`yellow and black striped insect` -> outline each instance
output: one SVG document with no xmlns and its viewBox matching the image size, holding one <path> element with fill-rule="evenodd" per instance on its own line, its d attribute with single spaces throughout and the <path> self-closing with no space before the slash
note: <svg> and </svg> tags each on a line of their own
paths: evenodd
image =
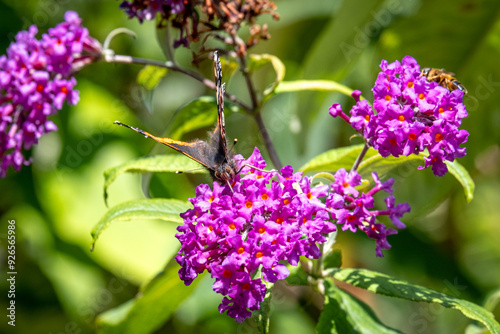
<svg viewBox="0 0 500 334">
<path fill-rule="evenodd" d="M 467 89 L 454 77 L 454 73 L 443 70 L 445 69 L 441 69 L 426 67 L 421 70 L 421 76 L 425 76 L 429 82 L 434 81 L 438 83 L 441 86 L 451 91 L 458 89 L 462 91 L 467 96 Z"/>
</svg>

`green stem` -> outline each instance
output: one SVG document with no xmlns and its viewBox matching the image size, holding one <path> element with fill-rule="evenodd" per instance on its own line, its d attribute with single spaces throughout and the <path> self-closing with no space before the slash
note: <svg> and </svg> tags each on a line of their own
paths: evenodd
<svg viewBox="0 0 500 334">
<path fill-rule="evenodd" d="M 367 142 L 365 140 L 365 144 L 362 151 L 360 153 L 356 160 L 351 169 L 351 171 L 356 171 L 359 166 L 359 165 L 367 152 L 369 148 L 369 146 Z"/>
<path fill-rule="evenodd" d="M 151 65 L 171 70 L 182 73 L 200 82 L 205 86 L 212 90 L 216 90 L 216 86 L 214 82 L 195 73 L 180 67 L 173 62 L 169 61 L 164 62 L 140 58 L 130 56 L 126 55 L 118 55 L 111 52 L 104 52 L 103 58 L 105 62 L 112 63 L 123 63 L 132 64 L 147 65 Z M 235 96 L 226 92 L 225 95 L 229 100 L 237 104 L 245 110 L 250 113 L 253 109 Z"/>
<path fill-rule="evenodd" d="M 271 295 L 273 284 L 266 283 L 266 287 L 267 289 L 263 303 L 262 301 L 259 309 L 256 313 L 256 317 L 259 334 L 265 334 L 269 333 L 270 317 L 270 307 Z"/>
<path fill-rule="evenodd" d="M 282 167 L 282 165 L 278 155 L 273 144 L 268 132 L 265 126 L 260 112 L 255 112 L 254 117 L 256 121 L 264 141 L 264 143 L 269 154 L 271 160 L 276 169 L 280 170 Z"/>
</svg>

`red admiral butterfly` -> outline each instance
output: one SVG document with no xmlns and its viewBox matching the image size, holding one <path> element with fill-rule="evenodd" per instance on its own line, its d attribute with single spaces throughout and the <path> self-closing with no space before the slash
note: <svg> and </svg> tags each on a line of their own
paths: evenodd
<svg viewBox="0 0 500 334">
<path fill-rule="evenodd" d="M 158 137 L 140 129 L 115 121 L 114 123 L 131 129 L 147 137 L 151 138 L 172 148 L 183 154 L 204 166 L 210 173 L 213 179 L 221 184 L 228 184 L 239 172 L 236 161 L 228 150 L 225 131 L 224 108 L 224 102 L 225 84 L 222 83 L 222 73 L 220 59 L 216 50 L 214 53 L 214 70 L 217 93 L 218 120 L 214 130 L 207 141 L 199 140 L 191 142 L 185 142 L 167 138 Z"/>
</svg>

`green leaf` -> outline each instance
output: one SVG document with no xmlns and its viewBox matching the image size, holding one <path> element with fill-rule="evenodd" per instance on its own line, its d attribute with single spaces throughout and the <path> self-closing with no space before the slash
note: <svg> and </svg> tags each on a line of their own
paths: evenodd
<svg viewBox="0 0 500 334">
<path fill-rule="evenodd" d="M 295 92 L 308 90 L 309 91 L 318 91 L 337 92 L 341 93 L 350 97 L 353 91 L 353 89 L 334 81 L 328 80 L 297 80 L 295 81 L 283 81 L 279 83 L 274 91 L 275 94 L 290 92 Z M 362 96 L 361 99 L 365 99 Z"/>
<path fill-rule="evenodd" d="M 106 203 L 108 195 L 107 191 L 109 187 L 116 179 L 120 175 L 124 173 L 138 173 L 161 172 L 173 172 L 180 171 L 188 173 L 205 173 L 206 171 L 200 164 L 189 158 L 181 154 L 169 154 L 165 155 L 159 155 L 147 157 L 144 157 L 129 161 L 121 165 L 108 169 L 104 173 L 104 199 Z"/>
<path fill-rule="evenodd" d="M 464 189 L 465 193 L 466 201 L 468 203 L 473 199 L 475 186 L 474 182 L 471 177 L 467 170 L 460 164 L 456 160 L 452 162 L 445 161 L 449 171 L 462 185 Z"/>
<path fill-rule="evenodd" d="M 159 67 L 152 65 L 146 65 L 138 74 L 137 79 L 137 83 L 141 86 L 148 90 L 153 90 L 160 82 L 163 77 L 165 77 L 168 71 L 166 68 Z"/>
<path fill-rule="evenodd" d="M 341 168 L 350 169 L 364 146 L 363 144 L 333 149 L 328 151 L 315 157 L 299 169 L 304 173 L 311 172 L 331 171 L 334 172 Z M 377 152 L 371 149 L 367 153 L 365 157 L 373 156 Z"/>
<path fill-rule="evenodd" d="M 177 110 L 172 120 L 169 124 L 169 129 L 171 129 L 169 137 L 176 139 L 180 139 L 183 134 L 203 128 L 213 126 L 217 120 L 217 106 L 215 97 L 207 96 L 202 96 L 204 97 L 197 98 L 191 101 Z"/>
<path fill-rule="evenodd" d="M 380 177 L 388 173 L 392 170 L 397 168 L 403 170 L 417 170 L 419 165 L 424 165 L 425 154 L 395 157 L 392 156 L 386 157 L 377 154 L 365 160 L 359 166 L 358 171 L 362 177 L 366 178 L 374 171 L 376 171 Z M 470 175 L 466 169 L 455 160 L 454 162 L 445 161 L 446 164 L 450 173 L 462 184 L 467 202 L 470 202 L 473 198 L 473 194 L 475 185 Z"/>
<path fill-rule="evenodd" d="M 116 221 L 125 221 L 137 219 L 158 219 L 178 224 L 182 223 L 182 218 L 178 215 L 191 207 L 191 203 L 174 199 L 142 199 L 140 200 L 128 201 L 115 206 L 107 211 L 107 212 L 94 227 L 91 233 L 93 240 L 91 248 L 93 250 L 95 243 L 102 232 L 112 223 Z"/>
<path fill-rule="evenodd" d="M 325 280 L 325 286 L 326 290 L 324 307 L 317 325 L 317 333 L 321 334 L 332 333 L 341 333 L 339 334 L 350 333 L 362 334 L 381 333 L 392 334 L 401 333 L 382 324 L 373 311 L 365 304 L 346 292 L 340 289 L 335 287 L 334 283 L 329 280 Z"/>
<path fill-rule="evenodd" d="M 347 269 L 332 269 L 333 278 L 363 289 L 379 294 L 387 296 L 400 298 L 413 301 L 439 304 L 445 307 L 459 310 L 468 318 L 479 321 L 487 327 L 493 334 L 500 334 L 500 325 L 495 319 L 492 313 L 481 307 L 473 303 L 426 288 L 393 278 L 384 274 L 379 273 L 364 269 L 356 269 L 351 268 Z"/>
<path fill-rule="evenodd" d="M 150 333 L 158 329 L 175 312 L 177 308 L 191 293 L 196 285 L 201 281 L 201 276 L 194 280 L 188 288 L 184 284 L 179 278 L 178 273 L 179 265 L 172 259 L 167 265 L 165 269 L 146 285 L 141 290 L 134 299 L 130 300 L 115 308 L 107 311 L 99 315 L 96 320 L 96 324 L 98 328 L 98 333 L 105 334 L 135 334 Z"/>
<path fill-rule="evenodd" d="M 328 254 L 328 255 L 324 257 L 324 267 L 325 269 L 336 268 L 340 268 L 342 264 L 342 254 L 340 250 L 333 250 L 333 251 Z"/>
<path fill-rule="evenodd" d="M 273 92 L 278 84 L 284 79 L 286 68 L 282 61 L 277 57 L 273 55 L 269 54 L 258 54 L 260 55 L 253 54 L 249 54 L 249 60 L 248 67 L 250 72 L 253 72 L 270 62 L 276 74 L 276 78 L 274 82 L 270 86 L 264 90 L 263 94 L 268 95 Z"/>
<path fill-rule="evenodd" d="M 385 175 L 394 169 L 398 168 L 402 169 L 406 168 L 408 169 L 417 170 L 419 165 L 424 163 L 424 157 L 421 155 L 415 155 L 413 154 L 407 157 L 405 156 L 394 157 L 394 156 L 383 157 L 377 153 L 369 157 L 364 159 L 360 164 L 358 169 L 358 173 L 364 178 L 369 177 L 373 171 L 376 171 L 380 177 Z"/>
<path fill-rule="evenodd" d="M 180 108 L 176 113 L 169 125 L 169 129 L 171 129 L 169 137 L 175 139 L 179 139 L 186 133 L 204 128 L 214 127 L 217 121 L 218 111 L 215 97 L 203 96 L 205 97 L 196 98 Z M 226 118 L 233 112 L 238 112 L 238 107 L 226 101 L 225 106 L 225 114 Z"/>
</svg>

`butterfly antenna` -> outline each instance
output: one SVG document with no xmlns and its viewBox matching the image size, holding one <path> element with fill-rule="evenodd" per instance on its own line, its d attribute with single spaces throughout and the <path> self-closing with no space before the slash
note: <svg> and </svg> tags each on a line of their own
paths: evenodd
<svg viewBox="0 0 500 334">
<path fill-rule="evenodd" d="M 235 138 L 233 142 L 233 144 L 230 149 L 229 152 L 230 153 L 232 154 L 234 152 L 232 152 L 234 148 L 238 141 L 239 140 Z"/>
<path fill-rule="evenodd" d="M 164 139 L 163 141 L 162 138 L 157 137 L 141 129 L 130 126 L 126 124 L 122 123 L 118 121 L 114 121 L 114 124 L 120 125 L 124 127 L 128 128 L 145 136 L 146 138 L 150 138 L 158 142 L 163 143 L 164 143 Z"/>
<path fill-rule="evenodd" d="M 249 164 L 243 164 L 237 172 L 238 175 L 244 167 L 248 167 L 253 169 L 256 170 L 266 173 L 269 173 L 273 170 L 269 171 L 265 170 Z"/>
<path fill-rule="evenodd" d="M 233 194 L 234 192 L 234 191 L 229 181 L 226 181 L 226 182 L 230 189 Z"/>
<path fill-rule="evenodd" d="M 186 173 L 199 170 L 203 170 L 206 168 L 201 167 L 199 168 L 198 168 L 182 171 L 177 171 L 174 173 L 179 174 Z"/>
</svg>

